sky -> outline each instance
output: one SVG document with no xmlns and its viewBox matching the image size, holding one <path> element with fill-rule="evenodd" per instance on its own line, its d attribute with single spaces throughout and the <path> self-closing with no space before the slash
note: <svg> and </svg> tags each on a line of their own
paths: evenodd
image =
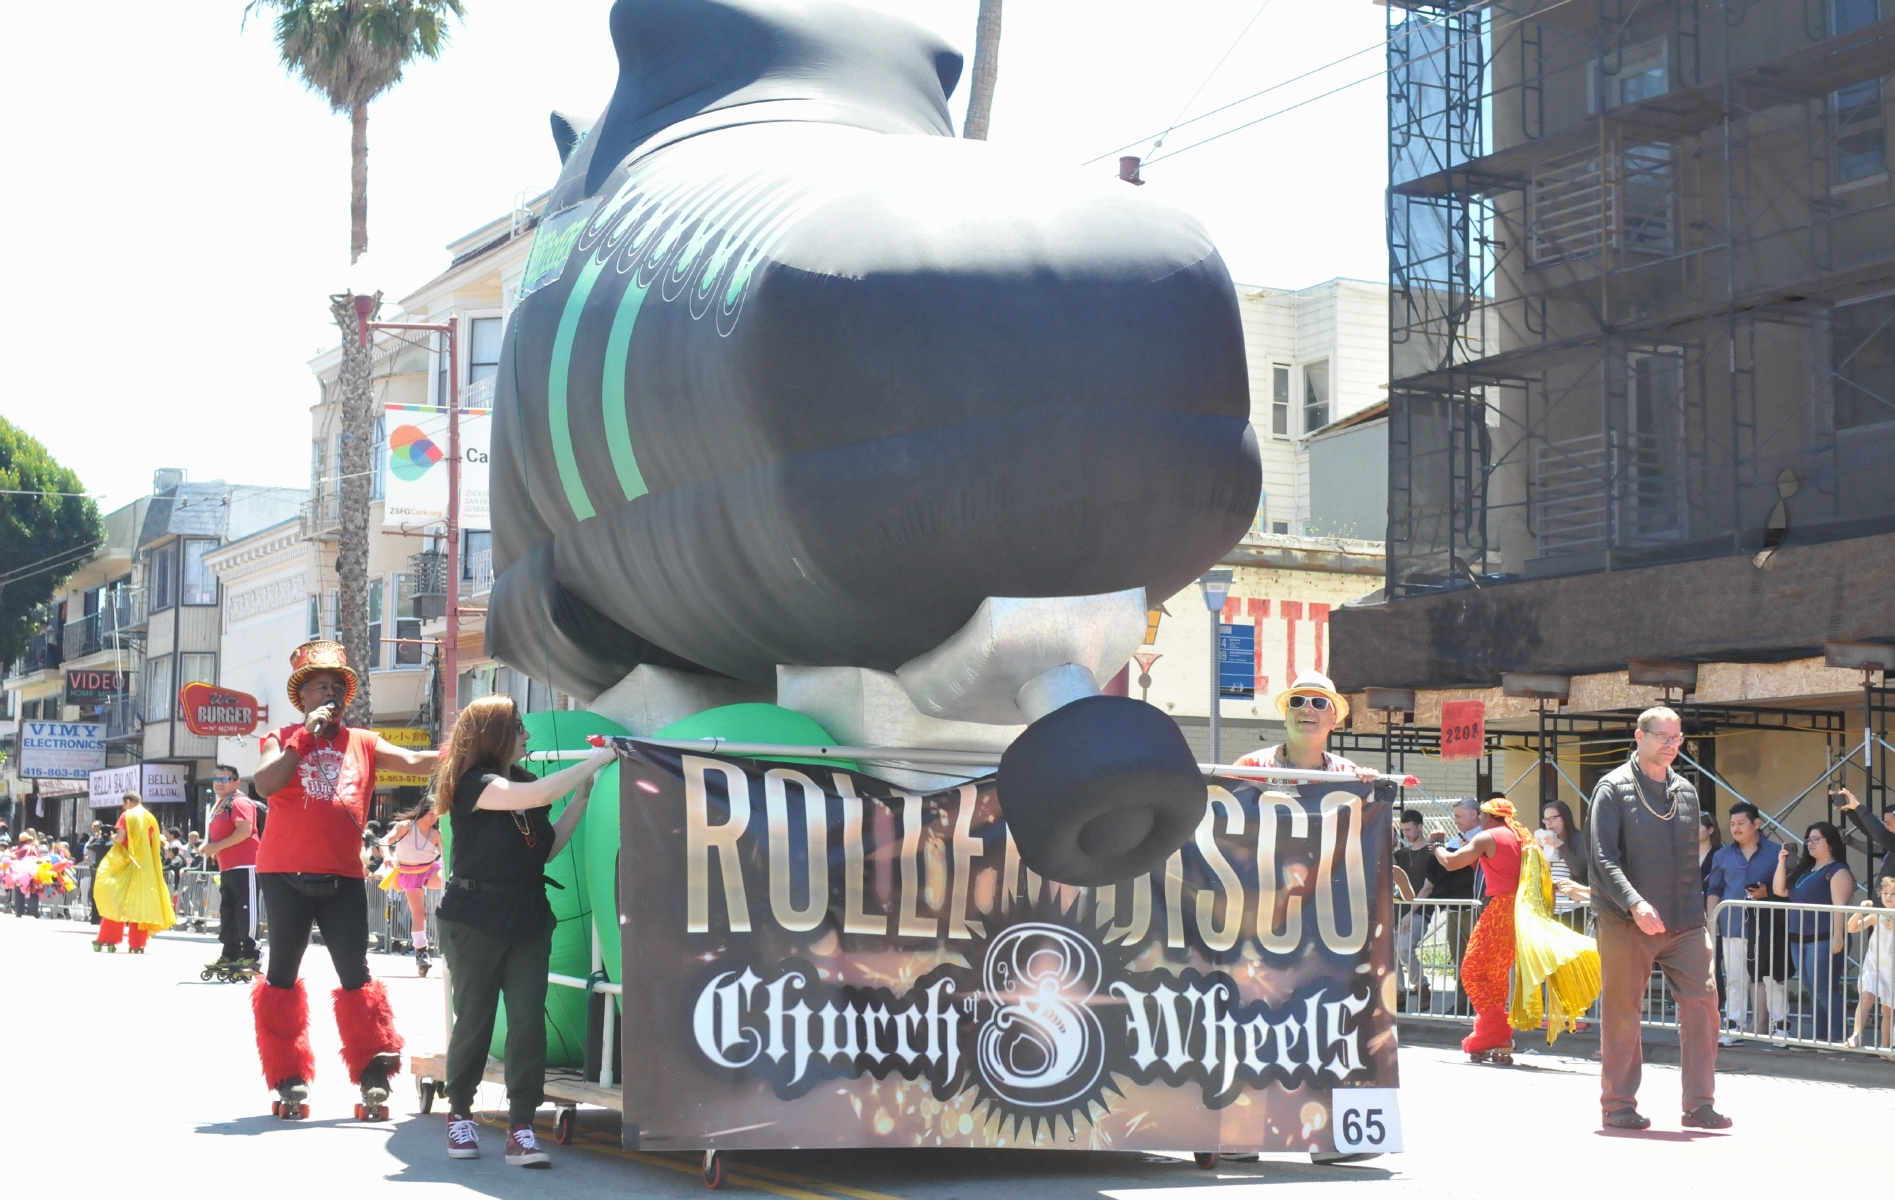
<svg viewBox="0 0 1895 1200">
<path fill-rule="evenodd" d="M 281 69 L 266 20 L 244 23 L 242 0 L 96 0 L 88 5 L 28 5 L 9 13 L 0 60 L 0 160 L 10 164 L 0 212 L 12 230 L 13 285 L 3 295 L 9 368 L 0 380 L 0 413 L 39 439 L 111 510 L 148 492 L 154 468 L 185 467 L 192 479 L 305 485 L 314 384 L 308 360 L 338 340 L 325 297 L 349 287 L 401 297 L 446 267 L 445 245 L 549 186 L 559 168 L 546 115 L 602 111 L 617 74 L 606 23 L 610 0 L 466 0 L 467 16 L 439 61 L 419 63 L 369 111 L 369 256 L 348 264 L 348 122 Z M 1385 9 L 1362 0 L 1009 0 L 989 140 L 1110 178 L 1120 152 L 1150 157 L 1146 193 L 1202 220 L 1240 283 L 1301 288 L 1333 277 L 1386 278 L 1382 197 L 1386 176 L 1385 92 L 1379 78 Z M 971 55 L 978 0 L 855 0 L 914 19 Z M 957 130 L 965 112 L 965 81 L 951 103 Z M 1158 151 L 1150 143 L 1179 120 Z"/>
</svg>

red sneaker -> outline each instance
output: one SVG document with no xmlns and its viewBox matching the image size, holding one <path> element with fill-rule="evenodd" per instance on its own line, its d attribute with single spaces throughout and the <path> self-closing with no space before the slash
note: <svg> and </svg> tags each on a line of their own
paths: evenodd
<svg viewBox="0 0 1895 1200">
<path fill-rule="evenodd" d="M 479 1157 L 479 1143 L 474 1121 L 465 1113 L 449 1113 L 447 1121 L 448 1157 L 456 1159 L 471 1159 Z"/>
<path fill-rule="evenodd" d="M 510 1127 L 505 1159 L 508 1165 L 531 1167 L 544 1167 L 550 1165 L 550 1155 L 538 1145 L 532 1126 L 528 1124 Z"/>
</svg>

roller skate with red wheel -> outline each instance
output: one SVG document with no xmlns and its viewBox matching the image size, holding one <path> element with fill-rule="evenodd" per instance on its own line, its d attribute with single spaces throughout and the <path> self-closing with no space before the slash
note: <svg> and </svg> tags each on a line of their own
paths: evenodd
<svg viewBox="0 0 1895 1200">
<path fill-rule="evenodd" d="M 271 1106 L 272 1115 L 284 1120 L 299 1120 L 307 1118 L 309 1111 L 307 1101 L 308 1089 L 304 1080 L 293 1077 L 277 1084 L 278 1099 L 272 1101 Z"/>
<path fill-rule="evenodd" d="M 1513 1066 L 1513 1056 L 1511 1047 L 1494 1049 L 1474 1050 L 1468 1052 L 1470 1061 L 1474 1063 L 1481 1063 L 1502 1066 Z"/>
<path fill-rule="evenodd" d="M 386 1102 L 390 1094 L 389 1075 L 399 1069 L 399 1057 L 392 1055 L 377 1055 L 363 1069 L 358 1080 L 362 1099 L 354 1108 L 355 1119 L 361 1121 L 387 1121 L 390 1115 Z"/>
</svg>

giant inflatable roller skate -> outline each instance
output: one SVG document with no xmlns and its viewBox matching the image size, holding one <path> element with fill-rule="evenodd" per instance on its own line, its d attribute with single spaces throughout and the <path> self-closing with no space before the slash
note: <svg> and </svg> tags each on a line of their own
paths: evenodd
<svg viewBox="0 0 1895 1200">
<path fill-rule="evenodd" d="M 814 716 L 844 742 L 897 728 L 915 745 L 1005 748 L 997 789 L 1025 861 L 1048 878 L 1077 885 L 1105 884 L 1149 872 L 1190 836 L 1204 813 L 1205 786 L 1178 728 L 1160 709 L 1099 691 L 1143 637 L 1145 611 L 1214 564 L 1252 522 L 1260 487 L 1236 297 L 1222 261 L 1199 223 L 1112 180 L 1086 181 L 953 136 L 947 105 L 962 58 L 931 35 L 899 19 L 838 4 L 719 0 L 618 0 L 609 23 L 621 70 L 610 105 L 595 123 L 553 118 L 564 167 L 545 209 L 504 345 L 492 472 L 496 580 L 486 630 L 493 655 L 588 701 L 650 677 L 711 707 L 740 697 L 775 699 Z"/>
</svg>

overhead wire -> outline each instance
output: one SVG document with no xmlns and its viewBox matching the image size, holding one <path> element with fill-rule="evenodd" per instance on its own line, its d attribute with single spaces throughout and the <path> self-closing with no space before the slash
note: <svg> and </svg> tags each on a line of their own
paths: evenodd
<svg viewBox="0 0 1895 1200">
<path fill-rule="evenodd" d="M 1155 156 L 1141 165 L 1147 167 L 1231 135 L 1366 83 L 1383 78 L 1389 73 L 1385 67 L 1377 71 L 1258 117 L 1186 145 L 1168 153 Z M 1448 43 L 1408 60 L 1408 64 L 1419 63 L 1483 37 L 1490 38 L 1530 19 L 1524 16 L 1504 25 L 1497 25 L 1482 32 Z M 1391 38 L 1375 46 L 1368 47 L 1329 64 L 1238 101 L 1223 107 L 1228 108 L 1310 76 L 1348 59 L 1358 57 L 1369 50 L 1385 48 L 1396 40 Z M 1571 0 L 1557 0 L 1554 4 L 1531 15 L 1534 20 L 1547 12 L 1571 2 Z M 1405 38 L 1413 36 L 1421 30 L 1405 31 L 1401 36 Z M 1080 165 L 1088 165 L 1101 159 L 1096 158 Z M 1212 115 L 1221 109 L 1203 115 Z"/>
<path fill-rule="evenodd" d="M 1149 153 L 1155 154 L 1171 131 L 1176 128 L 1184 115 L 1218 73 L 1273 1 L 1263 0 L 1253 15 L 1184 104 L 1180 108 L 1170 124 L 1155 140 Z"/>
</svg>

